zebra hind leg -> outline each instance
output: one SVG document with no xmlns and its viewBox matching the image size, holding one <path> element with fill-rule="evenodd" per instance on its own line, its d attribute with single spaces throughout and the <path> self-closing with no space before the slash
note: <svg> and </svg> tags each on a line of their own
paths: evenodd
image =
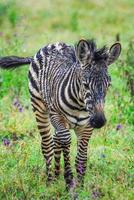
<svg viewBox="0 0 134 200">
<path fill-rule="evenodd" d="M 47 180 L 47 184 L 48 184 L 53 180 L 52 171 L 52 165 L 51 167 L 53 156 L 54 158 L 54 148 L 52 135 L 50 130 L 51 130 L 49 117 L 47 112 L 46 112 L 44 104 L 40 101 L 36 99 L 32 99 L 32 104 L 33 108 L 36 118 L 38 129 L 40 133 L 41 137 L 41 142 L 42 152 L 44 157 L 46 161 L 46 168 Z"/>
<path fill-rule="evenodd" d="M 55 176 L 57 179 L 60 174 L 60 164 L 61 154 L 62 148 L 59 140 L 57 136 L 56 137 L 56 133 L 53 138 L 54 140 L 54 151 L 55 165 Z"/>
</svg>

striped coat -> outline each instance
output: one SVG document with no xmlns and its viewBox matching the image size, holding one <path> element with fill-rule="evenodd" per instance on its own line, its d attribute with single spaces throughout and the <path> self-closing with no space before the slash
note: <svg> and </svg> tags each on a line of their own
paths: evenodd
<svg viewBox="0 0 134 200">
<path fill-rule="evenodd" d="M 4 69 L 8 69 L 17 67 L 21 65 L 30 63 L 29 76 L 29 88 L 33 110 L 35 114 L 38 127 L 42 140 L 41 142 L 42 150 L 46 163 L 47 182 L 50 182 L 53 178 L 51 167 L 53 156 L 55 159 L 55 176 L 60 175 L 60 160 L 61 154 L 63 151 L 64 161 L 64 177 L 68 188 L 72 187 L 73 181 L 73 174 L 70 165 L 70 153 L 71 135 L 69 129 L 74 129 L 78 139 L 77 146 L 77 154 L 75 163 L 76 167 L 78 182 L 83 184 L 84 176 L 86 168 L 88 142 L 94 128 L 100 128 L 105 125 L 106 119 L 104 113 L 104 102 L 107 90 L 110 84 L 110 77 L 108 73 L 108 66 L 116 60 L 120 54 L 121 46 L 119 43 L 115 43 L 109 50 L 105 47 L 98 50 L 94 41 L 80 40 L 76 46 L 70 46 L 63 43 L 58 43 L 46 46 L 40 49 L 34 57 L 35 58 L 22 58 L 14 56 L 1 58 L 0 61 L 0 67 Z M 55 129 L 54 135 L 51 134 L 51 123 Z"/>
</svg>

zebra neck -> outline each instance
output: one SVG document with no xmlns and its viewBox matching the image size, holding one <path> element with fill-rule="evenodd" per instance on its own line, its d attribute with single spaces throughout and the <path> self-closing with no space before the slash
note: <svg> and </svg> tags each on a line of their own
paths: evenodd
<svg viewBox="0 0 134 200">
<path fill-rule="evenodd" d="M 84 107 L 84 102 L 82 92 L 82 85 L 81 76 L 81 72 L 79 68 L 75 68 L 73 69 L 71 75 L 72 73 L 72 89 L 75 96 L 75 97 L 80 105 Z"/>
</svg>

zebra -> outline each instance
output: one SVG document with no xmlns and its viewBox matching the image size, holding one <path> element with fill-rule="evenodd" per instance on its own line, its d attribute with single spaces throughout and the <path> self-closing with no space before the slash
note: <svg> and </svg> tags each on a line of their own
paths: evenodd
<svg viewBox="0 0 134 200">
<path fill-rule="evenodd" d="M 104 106 L 106 94 L 111 82 L 111 78 L 108 72 L 108 66 L 115 62 L 119 56 L 121 51 L 121 44 L 118 42 L 114 43 L 109 49 L 105 45 L 101 48 L 97 48 L 96 42 L 93 40 L 80 39 L 76 45 L 71 45 L 61 42 L 46 45 L 37 52 L 34 57 L 25 57 L 9 56 L 0 58 L 0 67 L 3 69 L 13 69 L 25 64 L 30 64 L 29 73 L 29 89 L 33 111 L 36 118 L 37 124 L 41 137 L 41 144 L 42 150 L 46 163 L 47 184 L 53 180 L 52 161 L 54 158 L 55 162 L 55 177 L 60 176 L 60 165 L 61 153 L 63 153 L 64 163 L 64 177 L 67 188 L 71 187 L 74 179 L 70 163 L 70 153 L 71 137 L 70 128 L 75 131 L 77 138 L 77 153 L 75 161 L 75 165 L 77 174 L 77 180 L 78 184 L 83 185 L 84 183 L 84 176 L 86 171 L 88 143 L 94 129 L 103 127 L 106 123 L 106 118 L 104 112 Z M 55 133 L 51 135 L 51 125 L 55 128 Z"/>
</svg>

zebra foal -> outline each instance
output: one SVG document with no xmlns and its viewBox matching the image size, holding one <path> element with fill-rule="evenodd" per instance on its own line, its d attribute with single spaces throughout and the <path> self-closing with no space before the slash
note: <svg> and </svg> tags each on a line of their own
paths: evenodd
<svg viewBox="0 0 134 200">
<path fill-rule="evenodd" d="M 86 167 L 88 142 L 94 128 L 100 128 L 105 125 L 106 121 L 104 110 L 104 102 L 107 91 L 111 81 L 111 79 L 108 73 L 108 66 L 114 62 L 119 56 L 121 51 L 121 47 L 120 43 L 113 44 L 110 49 L 105 48 L 97 49 L 95 42 L 92 40 L 83 40 L 83 39 L 78 42 L 76 46 L 70 46 L 63 43 L 50 44 L 40 49 L 34 57 L 35 58 L 24 58 L 12 56 L 0 58 L 0 67 L 4 69 L 12 69 L 24 64 L 30 64 L 29 75 L 29 88 L 33 110 L 35 114 L 38 127 L 42 140 L 41 142 L 42 152 L 46 161 L 46 166 L 47 180 L 52 181 L 52 172 L 51 168 L 52 158 L 55 157 L 55 176 L 58 176 L 60 172 L 60 161 L 61 153 L 63 153 L 64 159 L 64 176 L 67 186 L 70 187 L 73 182 L 73 174 L 70 165 L 70 153 L 71 135 L 68 129 L 74 129 L 78 139 L 77 146 L 77 154 L 75 162 L 77 174 L 78 182 L 83 184 Z M 55 133 L 52 137 L 51 130 L 51 123 L 55 129 Z"/>
</svg>

